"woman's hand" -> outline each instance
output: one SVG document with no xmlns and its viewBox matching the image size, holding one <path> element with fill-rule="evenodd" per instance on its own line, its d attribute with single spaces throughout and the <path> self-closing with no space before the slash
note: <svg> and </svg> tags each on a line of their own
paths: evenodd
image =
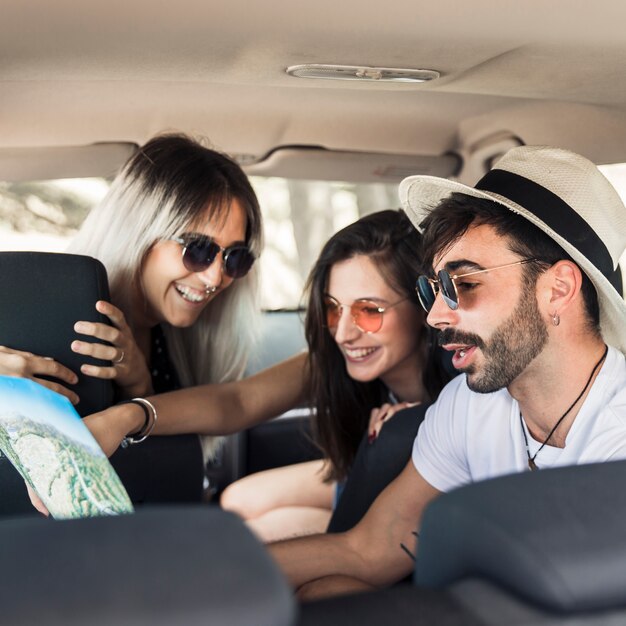
<svg viewBox="0 0 626 626">
<path fill-rule="evenodd" d="M 79 381 L 76 374 L 66 367 L 49 357 L 38 356 L 28 352 L 11 349 L 0 345 L 0 375 L 12 376 L 30 379 L 68 398 L 74 405 L 80 401 L 77 394 L 60 383 L 75 384 Z M 59 380 L 59 383 L 40 378 L 40 376 L 48 376 Z"/>
<path fill-rule="evenodd" d="M 395 404 L 385 403 L 380 407 L 372 409 L 368 428 L 368 441 L 371 445 L 377 438 L 385 423 L 389 420 L 398 412 L 404 409 L 415 406 L 420 403 L 403 402 Z"/>
<path fill-rule="evenodd" d="M 47 508 L 39 497 L 31 487 L 27 483 L 26 485 L 28 495 L 30 499 L 31 503 L 35 509 L 47 517 L 49 516 L 49 512 Z"/>
<path fill-rule="evenodd" d="M 74 326 L 74 330 L 78 333 L 99 339 L 110 344 L 85 342 L 76 340 L 71 343 L 72 350 L 77 353 L 112 362 L 112 366 L 100 366 L 85 364 L 81 365 L 81 372 L 86 375 L 106 379 L 113 379 L 121 390 L 121 396 L 127 398 L 152 394 L 152 383 L 145 357 L 139 348 L 128 325 L 122 312 L 116 307 L 106 301 L 97 301 L 96 306 L 97 311 L 108 317 L 113 325 L 83 321 L 78 321 Z"/>
<path fill-rule="evenodd" d="M 83 422 L 88 428 L 107 457 L 113 454 L 127 434 L 137 432 L 142 426 L 145 420 L 145 414 L 140 406 L 133 403 L 124 403 L 109 408 L 103 411 L 89 415 L 83 418 Z"/>
</svg>

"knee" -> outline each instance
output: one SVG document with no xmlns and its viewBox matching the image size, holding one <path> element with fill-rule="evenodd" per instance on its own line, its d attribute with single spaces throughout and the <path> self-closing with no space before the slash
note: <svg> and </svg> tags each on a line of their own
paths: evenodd
<svg viewBox="0 0 626 626">
<path fill-rule="evenodd" d="M 244 480 L 239 480 L 228 486 L 222 493 L 220 500 L 220 504 L 223 509 L 234 513 L 246 520 L 255 516 L 254 508 L 248 488 Z"/>
</svg>

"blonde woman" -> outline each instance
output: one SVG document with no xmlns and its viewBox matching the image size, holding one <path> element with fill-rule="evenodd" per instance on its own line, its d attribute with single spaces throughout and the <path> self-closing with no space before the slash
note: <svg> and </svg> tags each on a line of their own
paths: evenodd
<svg viewBox="0 0 626 626">
<path fill-rule="evenodd" d="M 253 262 L 260 254 L 262 242 L 261 216 L 257 198 L 245 174 L 233 160 L 182 134 L 165 134 L 149 140 L 130 159 L 116 177 L 105 199 L 94 208 L 67 251 L 94 256 L 107 268 L 112 302 L 97 302 L 97 310 L 109 318 L 112 325 L 76 321 L 76 333 L 96 339 L 94 343 L 77 339 L 71 344 L 74 352 L 110 361 L 110 365 L 102 367 L 85 364 L 80 368 L 83 374 L 115 381 L 119 399 L 173 390 L 190 385 L 235 380 L 243 374 L 250 348 L 255 343 L 258 313 L 257 300 L 257 277 Z M 9 346 L 0 351 L 0 370 L 44 382 L 40 375 L 57 375 L 59 383 L 48 383 L 76 403 L 75 393 L 68 386 L 75 382 L 75 373 L 44 357 L 11 350 Z M 214 440 L 208 438 L 207 453 L 213 449 Z"/>
</svg>

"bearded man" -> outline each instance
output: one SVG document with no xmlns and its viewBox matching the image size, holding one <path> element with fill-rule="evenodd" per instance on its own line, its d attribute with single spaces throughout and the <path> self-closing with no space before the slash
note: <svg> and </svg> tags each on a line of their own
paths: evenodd
<svg viewBox="0 0 626 626">
<path fill-rule="evenodd" d="M 416 176 L 403 181 L 400 191 L 404 206 L 415 225 L 423 230 L 424 258 L 430 269 L 417 279 L 417 292 L 444 349 L 453 352 L 452 363 L 462 374 L 449 383 L 429 410 L 415 440 L 412 459 L 395 481 L 379 496 L 361 522 L 347 533 L 306 537 L 272 544 L 269 549 L 303 599 L 389 585 L 410 574 L 414 564 L 405 551 L 415 552 L 418 523 L 425 507 L 436 495 L 467 483 L 516 472 L 626 458 L 626 304 L 611 282 L 626 244 L 626 210 L 618 195 L 591 161 L 568 151 L 543 147 L 521 147 L 510 150 L 474 188 L 434 177 Z"/>
</svg>

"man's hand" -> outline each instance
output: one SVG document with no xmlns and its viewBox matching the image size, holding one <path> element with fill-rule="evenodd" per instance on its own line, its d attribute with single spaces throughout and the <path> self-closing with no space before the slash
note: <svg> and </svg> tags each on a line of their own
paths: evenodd
<svg viewBox="0 0 626 626">
<path fill-rule="evenodd" d="M 282 541 L 268 545 L 268 549 L 294 588 L 303 588 L 301 592 L 319 597 L 322 593 L 347 592 L 348 588 L 338 589 L 347 583 L 382 588 L 399 581 L 413 570 L 414 560 L 410 555 L 415 554 L 417 541 L 416 530 L 419 526 L 424 507 L 440 493 L 423 479 L 410 460 L 404 470 L 377 498 L 361 521 L 352 529 L 344 533 L 315 535 Z"/>
<path fill-rule="evenodd" d="M 357 579 L 345 576 L 327 576 L 310 582 L 303 585 L 298 589 L 296 594 L 299 600 L 303 602 L 311 601 L 336 596 L 349 594 L 369 592 L 377 590 L 378 588 Z"/>
</svg>

